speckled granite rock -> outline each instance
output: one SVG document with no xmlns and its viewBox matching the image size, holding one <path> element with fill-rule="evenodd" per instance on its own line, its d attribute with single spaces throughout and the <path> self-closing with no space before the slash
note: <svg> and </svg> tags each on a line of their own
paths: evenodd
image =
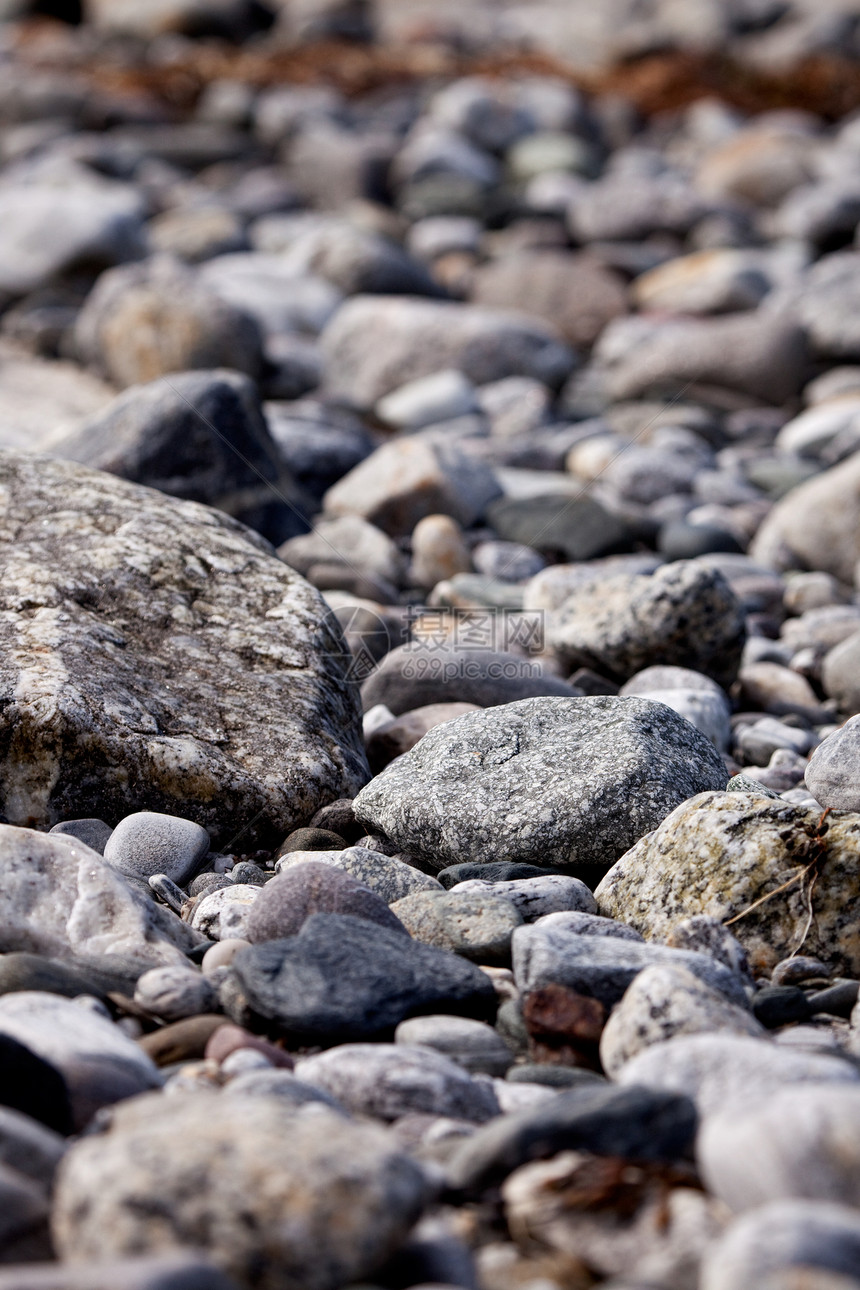
<svg viewBox="0 0 860 1290">
<path fill-rule="evenodd" d="M 731 924 L 731 930 L 747 952 L 754 973 L 766 972 L 802 945 L 804 954 L 815 956 L 853 977 L 860 973 L 860 934 L 855 913 L 860 887 L 856 856 L 860 838 L 860 815 L 844 813 L 821 820 L 821 811 L 740 792 L 702 794 L 674 810 L 652 834 L 641 839 L 608 873 L 594 893 L 601 913 L 629 924 L 650 938 L 664 939 L 678 920 L 694 914 L 709 914 L 727 922 L 756 901 L 794 878 L 792 885 Z M 818 876 L 811 894 L 814 917 L 809 920 L 811 869 L 804 880 L 799 875 L 818 858 Z"/>
<path fill-rule="evenodd" d="M 545 866 L 611 863 L 634 840 L 655 827 L 676 805 L 703 788 L 723 788 L 728 777 L 721 759 L 706 738 L 670 709 L 639 698 L 601 698 L 536 698 L 468 714 L 435 729 L 364 788 L 355 801 L 356 816 L 393 840 L 404 850 L 442 868 L 461 862 L 517 861 Z"/>
<path fill-rule="evenodd" d="M 427 1180 L 419 1166 L 398 1150 L 395 1143 L 375 1126 L 354 1124 L 327 1110 L 306 1119 L 297 1118 L 289 1104 L 272 1097 L 230 1097 L 178 1093 L 166 1100 L 136 1099 L 118 1110 L 108 1134 L 82 1140 L 66 1155 L 57 1185 L 53 1235 L 62 1258 L 72 1263 L 136 1253 L 164 1253 L 185 1247 L 203 1247 L 244 1286 L 267 1290 L 329 1290 L 366 1279 L 402 1241 L 430 1195 Z"/>
<path fill-rule="evenodd" d="M 4 878 L 0 887 L 0 951 L 26 951 L 62 959 L 120 955 L 146 966 L 187 964 L 184 952 L 203 939 L 168 909 L 142 895 L 104 862 L 103 857 L 76 839 L 62 835 L 49 835 L 10 826 L 0 826 L 0 869 Z"/>
<path fill-rule="evenodd" d="M 356 792 L 368 774 L 357 724 L 357 701 L 343 674 L 343 644 L 334 637 L 319 594 L 271 554 L 266 544 L 225 516 L 74 465 L 7 452 L 0 455 L 0 556 L 4 565 L 0 607 L 0 809 L 11 822 L 45 828 L 69 816 L 90 814 L 113 821 L 140 807 L 191 817 L 208 829 L 216 846 L 242 833 L 244 845 L 278 840 L 327 801 Z"/>
</svg>

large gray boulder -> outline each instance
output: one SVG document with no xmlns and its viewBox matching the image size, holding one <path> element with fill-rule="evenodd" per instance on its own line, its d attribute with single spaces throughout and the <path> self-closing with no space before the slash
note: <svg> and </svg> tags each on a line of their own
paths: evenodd
<svg viewBox="0 0 860 1290">
<path fill-rule="evenodd" d="M 357 818 L 396 842 L 403 850 L 440 868 L 467 862 L 515 861 L 545 866 L 609 864 L 686 799 L 707 787 L 724 788 L 729 777 L 714 747 L 693 726 L 664 705 L 637 698 L 599 697 L 573 698 L 539 697 L 467 714 L 434 729 L 363 789 L 354 802 Z"/>
<path fill-rule="evenodd" d="M 344 674 L 345 648 L 317 592 L 275 557 L 266 543 L 227 517 L 72 464 L 7 452 L 0 455 L 0 548 L 5 573 L 0 590 L 0 811 L 14 824 L 45 828 L 73 816 L 96 816 L 111 823 L 140 808 L 191 818 L 208 829 L 216 848 L 240 837 L 245 848 L 277 841 L 330 800 L 353 795 L 368 776 L 357 721 L 357 698 Z"/>
</svg>

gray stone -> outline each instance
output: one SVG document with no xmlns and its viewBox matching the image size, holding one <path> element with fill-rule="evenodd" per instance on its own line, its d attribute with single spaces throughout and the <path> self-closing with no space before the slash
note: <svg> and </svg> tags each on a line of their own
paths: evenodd
<svg viewBox="0 0 860 1290">
<path fill-rule="evenodd" d="M 56 1168 L 66 1149 L 66 1141 L 57 1133 L 31 1117 L 7 1106 L 0 1106 L 0 1165 L 5 1170 L 13 1170 L 42 1185 L 47 1191 L 50 1187 Z"/>
<path fill-rule="evenodd" d="M 573 697 L 580 691 L 558 677 L 544 671 L 537 661 L 490 649 L 470 649 L 419 641 L 390 650 L 363 683 L 361 693 L 365 712 L 382 703 L 396 716 L 437 703 L 468 703 L 483 707 L 509 704 L 522 699 L 546 695 Z"/>
<path fill-rule="evenodd" d="M 532 548 L 517 542 L 497 541 L 487 541 L 477 544 L 472 553 L 472 560 L 476 571 L 496 580 L 515 582 L 521 582 L 533 577 L 544 568 L 544 559 Z"/>
<path fill-rule="evenodd" d="M 425 705 L 386 722 L 364 738 L 371 770 L 378 771 L 398 756 L 410 750 L 429 730 L 467 713 L 478 709 L 476 704 L 454 702 Z"/>
<path fill-rule="evenodd" d="M 176 1093 L 167 1099 L 140 1099 L 118 1110 L 107 1135 L 82 1140 L 67 1154 L 58 1179 L 53 1222 L 54 1238 L 62 1258 L 72 1263 L 141 1254 L 158 1254 L 201 1245 L 242 1286 L 254 1284 L 262 1290 L 328 1290 L 367 1279 L 401 1243 L 429 1198 L 428 1183 L 419 1166 L 395 1149 L 389 1137 L 373 1126 L 348 1123 L 334 1112 L 322 1111 L 310 1119 L 296 1118 L 290 1107 L 271 1097 L 218 1097 L 215 1093 Z"/>
<path fill-rule="evenodd" d="M 199 281 L 227 305 L 252 318 L 265 338 L 267 355 L 274 342 L 288 336 L 318 334 L 334 314 L 342 300 L 342 294 L 332 285 L 319 277 L 301 274 L 284 263 L 283 257 L 253 252 L 239 252 L 234 254 L 220 255 L 203 265 L 198 274 Z"/>
<path fill-rule="evenodd" d="M 425 267 L 395 241 L 338 217 L 317 217 L 291 237 L 289 226 L 292 220 L 301 221 L 303 217 L 274 217 L 258 222 L 254 240 L 260 250 L 279 252 L 284 269 L 293 273 L 296 277 L 313 275 L 323 279 L 348 296 L 362 295 L 376 297 L 397 295 L 438 297 L 445 294 Z M 287 237 L 279 238 L 277 225 L 283 221 Z"/>
<path fill-rule="evenodd" d="M 395 902 L 392 909 L 410 934 L 416 941 L 458 954 L 482 964 L 506 966 L 510 961 L 511 937 L 523 920 L 514 903 L 507 899 L 499 885 L 482 884 L 480 890 L 420 891 Z"/>
<path fill-rule="evenodd" d="M 542 916 L 541 926 L 545 928 L 555 928 L 562 931 L 590 937 L 607 937 L 629 941 L 643 943 L 644 937 L 635 929 L 613 919 L 593 914 L 571 911 L 567 911 Z"/>
<path fill-rule="evenodd" d="M 488 520 L 500 538 L 522 544 L 554 556 L 559 554 L 569 561 L 586 561 L 630 549 L 635 537 L 632 527 L 619 515 L 609 510 L 593 497 L 567 495 L 554 496 L 548 486 L 538 496 L 501 498 L 488 508 Z"/>
<path fill-rule="evenodd" d="M 184 964 L 184 954 L 201 939 L 169 910 L 142 894 L 106 864 L 101 856 L 74 838 L 0 825 L 0 863 L 4 877 L 0 897 L 0 945 L 4 950 L 23 951 L 64 960 L 75 957 L 84 965 L 88 959 L 114 961 L 120 974 L 131 962 L 140 968 L 166 964 Z"/>
<path fill-rule="evenodd" d="M 608 872 L 594 893 L 601 913 L 630 924 L 649 938 L 666 939 L 678 920 L 703 913 L 729 925 L 748 955 L 754 975 L 762 975 L 799 948 L 850 975 L 860 973 L 860 954 L 852 912 L 860 887 L 855 860 L 860 817 L 849 813 L 821 820 L 821 810 L 756 795 L 739 792 L 701 795 L 677 808 L 651 835 L 641 840 Z M 813 890 L 809 886 L 810 875 L 818 870 Z M 814 916 L 810 921 L 810 889 Z"/>
<path fill-rule="evenodd" d="M 583 188 L 572 203 L 569 212 L 569 223 L 574 236 L 583 241 L 637 241 L 656 233 L 686 233 L 705 211 L 706 206 L 701 197 L 675 173 L 656 177 L 611 175 Z"/>
<path fill-rule="evenodd" d="M 440 868 L 460 862 L 518 861 L 547 867 L 612 862 L 634 840 L 655 827 L 675 805 L 705 787 L 723 787 L 728 777 L 720 757 L 700 733 L 666 707 L 642 699 L 588 698 L 535 698 L 467 715 L 432 731 L 367 786 L 355 799 L 355 815 L 409 852 Z"/>
<path fill-rule="evenodd" d="M 706 1253 L 701 1270 L 701 1290 L 757 1290 L 765 1285 L 768 1290 L 854 1290 L 860 1255 L 860 1218 L 855 1208 L 822 1201 L 776 1201 L 738 1219 Z"/>
<path fill-rule="evenodd" d="M 142 974 L 137 983 L 133 1002 L 146 1011 L 164 1021 L 169 1022 L 200 1014 L 214 1012 L 217 1007 L 217 994 L 209 980 L 199 972 L 189 968 L 169 967 L 152 969 Z"/>
<path fill-rule="evenodd" d="M 343 649 L 318 594 L 272 555 L 270 547 L 225 516 L 74 465 L 7 452 L 0 455 L 0 485 L 7 493 L 0 538 L 5 569 L 0 598 L 5 620 L 0 678 L 2 810 L 10 821 L 47 827 L 72 815 L 91 813 L 112 822 L 143 806 L 167 813 L 189 813 L 209 831 L 216 846 L 240 836 L 244 847 L 276 842 L 327 801 L 355 792 L 366 776 L 353 690 L 344 681 Z"/>
<path fill-rule="evenodd" d="M 305 502 L 280 463 L 278 449 L 267 427 L 254 383 L 233 371 L 180 372 L 125 391 L 108 407 L 53 444 L 52 454 L 188 500 L 203 502 L 236 517 L 277 544 L 304 526 L 294 512 Z"/>
<path fill-rule="evenodd" d="M 112 833 L 112 827 L 100 819 L 83 819 L 64 821 L 51 827 L 50 832 L 78 839 L 91 849 L 103 855 L 105 846 Z"/>
<path fill-rule="evenodd" d="M 427 426 L 455 419 L 478 411 L 479 407 L 474 386 L 460 371 L 453 369 L 435 373 L 408 383 L 386 395 L 376 406 L 375 414 L 381 421 L 397 430 L 415 431 Z"/>
<path fill-rule="evenodd" d="M 76 1129 L 84 1128 L 100 1108 L 159 1086 L 161 1081 L 156 1067 L 144 1051 L 106 1018 L 69 1000 L 35 991 L 23 991 L 0 997 L 0 1032 L 21 1043 L 60 1071 L 68 1086 Z"/>
<path fill-rule="evenodd" d="M 856 320 L 857 301 L 860 294 L 860 253 L 846 250 L 821 258 L 808 269 L 796 283 L 772 294 L 765 308 L 773 316 L 794 318 L 805 330 L 815 357 L 854 362 L 860 355 L 860 335 Z"/>
<path fill-rule="evenodd" d="M 332 1097 L 321 1089 L 295 1078 L 292 1071 L 260 1068 L 235 1075 L 226 1085 L 225 1094 L 232 1096 L 275 1097 L 283 1104 L 297 1110 L 312 1104 L 324 1106 L 347 1116 L 345 1109 Z"/>
<path fill-rule="evenodd" d="M 489 1083 L 475 1080 L 459 1065 L 433 1048 L 398 1043 L 394 1044 L 346 1044 L 297 1062 L 296 1077 L 323 1090 L 354 1113 L 391 1121 L 413 1112 L 451 1116 L 480 1124 L 499 1113 L 496 1098 Z"/>
<path fill-rule="evenodd" d="M 260 332 L 254 319 L 222 300 L 179 262 L 166 258 L 146 260 L 143 264 L 110 269 L 101 276 L 78 317 L 75 332 L 77 348 L 82 357 L 119 388 L 154 380 L 168 373 L 198 369 L 231 368 L 255 377 L 261 373 L 263 361 Z"/>
<path fill-rule="evenodd" d="M 688 1098 L 641 1087 L 621 1088 L 601 1082 L 580 1085 L 534 1107 L 499 1119 L 479 1130 L 457 1150 L 447 1169 L 449 1186 L 465 1192 L 481 1192 L 530 1160 L 549 1158 L 564 1150 L 582 1150 L 596 1155 L 655 1161 L 679 1159 L 689 1152 L 696 1129 L 695 1111 Z"/>
<path fill-rule="evenodd" d="M 488 503 L 500 495 L 501 489 L 489 467 L 465 454 L 454 444 L 415 437 L 409 437 L 384 444 L 341 479 L 327 492 L 324 500 L 325 510 L 331 516 L 357 515 L 394 536 L 411 534 L 417 523 L 428 515 L 447 514 L 466 527 L 484 515 Z"/>
<path fill-rule="evenodd" d="M 357 515 L 348 514 L 336 519 L 317 519 L 312 532 L 290 539 L 280 547 L 278 553 L 281 559 L 305 577 L 316 564 L 341 562 L 348 567 L 358 567 L 362 573 L 398 585 L 406 572 L 406 562 L 394 542 L 379 529 Z"/>
<path fill-rule="evenodd" d="M 859 631 L 837 645 L 826 654 L 821 666 L 822 684 L 826 694 L 837 703 L 841 712 L 852 714 L 860 713 L 860 684 L 857 679 L 860 674 L 860 633 Z"/>
<path fill-rule="evenodd" d="M 626 1062 L 651 1045 L 664 1042 L 678 1035 L 722 1031 L 763 1037 L 765 1030 L 747 1010 L 729 1001 L 715 990 L 710 988 L 685 968 L 664 964 L 656 964 L 642 970 L 629 985 L 621 1000 L 611 1013 L 600 1039 L 601 1064 L 608 1075 L 613 1079 Z"/>
<path fill-rule="evenodd" d="M 697 1164 L 706 1187 L 734 1211 L 742 1213 L 773 1201 L 793 1199 L 832 1201 L 857 1206 L 860 1195 L 860 1137 L 856 1131 L 860 1112 L 860 1089 L 852 1087 L 798 1087 L 775 1092 L 765 1103 L 746 1110 L 712 1114 L 702 1125 L 697 1142 Z"/>
<path fill-rule="evenodd" d="M 344 871 L 358 883 L 368 888 L 388 906 L 416 893 L 440 891 L 440 884 L 431 876 L 397 858 L 362 846 L 354 846 L 339 851 L 289 852 L 277 861 L 276 871 L 279 875 L 287 873 L 294 867 L 303 866 L 309 861 L 334 867 Z M 355 912 L 343 910 L 330 912 Z"/>
<path fill-rule="evenodd" d="M 839 811 L 860 811 L 860 717 L 854 716 L 837 731 L 822 742 L 814 752 L 805 773 L 805 783 L 817 801 L 824 807 Z"/>
<path fill-rule="evenodd" d="M 596 915 L 597 907 L 592 894 L 588 887 L 579 879 L 560 874 L 550 874 L 545 876 L 506 880 L 502 883 L 493 883 L 474 878 L 459 883 L 448 889 L 455 893 L 464 894 L 468 893 L 477 894 L 494 890 L 512 904 L 524 922 L 533 922 L 549 914 L 566 911 L 575 911 Z"/>
<path fill-rule="evenodd" d="M 491 979 L 473 964 L 460 957 L 410 940 L 401 933 L 346 915 L 314 914 L 304 923 L 299 933 L 290 939 L 269 942 L 238 951 L 231 965 L 231 990 L 221 992 L 226 1009 L 239 1023 L 257 1018 L 301 1042 L 317 1043 L 376 1038 L 410 1015 L 447 1010 L 485 1020 L 495 1014 L 496 998 Z"/>
<path fill-rule="evenodd" d="M 0 295 L 22 296 L 44 287 L 86 264 L 106 266 L 140 258 L 144 254 L 143 205 L 140 194 L 130 186 L 97 179 L 92 171 L 76 166 L 60 186 L 44 182 L 14 183 L 8 178 L 0 194 Z"/>
<path fill-rule="evenodd" d="M 745 774 L 740 773 L 731 777 L 726 788 L 726 792 L 758 795 L 771 798 L 780 798 L 779 793 Z"/>
<path fill-rule="evenodd" d="M 453 367 L 461 371 L 478 386 L 511 375 L 527 375 L 554 387 L 560 385 L 573 367 L 573 355 L 552 327 L 517 312 L 450 303 L 359 297 L 346 301 L 323 333 L 322 342 L 328 371 L 327 386 L 329 394 L 361 408 L 371 408 L 383 396 L 414 379 Z"/>
<path fill-rule="evenodd" d="M 528 993 L 552 984 L 564 986 L 578 993 L 598 999 L 609 1008 L 620 1001 L 628 987 L 645 968 L 663 965 L 687 970 L 706 986 L 718 992 L 731 1003 L 745 1008 L 747 1003 L 743 984 L 738 976 L 709 956 L 698 952 L 680 950 L 657 944 L 642 944 L 615 936 L 593 936 L 571 929 L 560 921 L 543 921 L 517 929 L 513 938 L 513 964 L 514 978 L 521 993 Z"/>
<path fill-rule="evenodd" d="M 503 1077 L 513 1063 L 514 1053 L 498 1032 L 487 1024 L 473 1019 L 446 1015 L 412 1017 L 400 1023 L 395 1032 L 395 1043 L 433 1048 L 472 1074 L 483 1074 L 495 1077 Z"/>
<path fill-rule="evenodd" d="M 315 913 L 345 914 L 366 919 L 396 931 L 401 929 L 401 924 L 384 899 L 338 866 L 311 861 L 306 861 L 295 866 L 284 869 L 268 884 L 254 903 L 246 922 L 246 935 L 253 944 L 283 938 L 297 933 L 308 917 Z"/>
<path fill-rule="evenodd" d="M 250 913 L 262 889 L 255 884 L 232 884 L 204 894 L 195 905 L 190 921 L 193 928 L 213 940 L 247 939 L 247 924 Z"/>
<path fill-rule="evenodd" d="M 209 849 L 210 839 L 206 830 L 189 819 L 149 811 L 141 811 L 124 817 L 114 830 L 105 847 L 105 862 L 123 876 L 148 879 L 153 874 L 164 874 L 176 883 L 183 886 L 195 876 Z"/>
<path fill-rule="evenodd" d="M 693 1099 L 703 1117 L 733 1106 L 752 1105 L 770 1097 L 787 1085 L 825 1084 L 838 1088 L 844 1084 L 856 1085 L 860 1079 L 858 1068 L 840 1057 L 790 1051 L 768 1040 L 726 1033 L 682 1036 L 649 1047 L 624 1064 L 618 1074 L 618 1082 L 623 1085 L 641 1085 L 685 1095 Z"/>
<path fill-rule="evenodd" d="M 558 611 L 548 617 L 548 642 L 571 667 L 589 667 L 604 675 L 623 680 L 654 664 L 668 664 L 698 670 L 727 686 L 737 677 L 745 635 L 745 617 L 741 605 L 722 574 L 697 561 L 682 561 L 660 568 L 651 575 L 624 575 L 589 583 L 573 592 Z"/>
<path fill-rule="evenodd" d="M 74 1265 L 53 1263 L 20 1265 L 5 1271 L 0 1270 L 0 1290 L 113 1290 L 120 1284 L 124 1290 L 237 1290 L 237 1283 L 221 1271 L 203 1255 L 177 1253 L 161 1257 L 89 1262 Z"/>
<path fill-rule="evenodd" d="M 779 570 L 802 568 L 830 573 L 842 583 L 853 585 L 856 565 L 860 556 L 860 453 L 855 453 L 846 460 L 791 490 L 766 516 L 749 549 L 752 559 Z"/>
<path fill-rule="evenodd" d="M 708 954 L 743 979 L 749 987 L 754 984 L 745 950 L 729 929 L 717 918 L 705 915 L 694 915 L 674 924 L 665 936 L 665 943 L 671 947 Z"/>
</svg>

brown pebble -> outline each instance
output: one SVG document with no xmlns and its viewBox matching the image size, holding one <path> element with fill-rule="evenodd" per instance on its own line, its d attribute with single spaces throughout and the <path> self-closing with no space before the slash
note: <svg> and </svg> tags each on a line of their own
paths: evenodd
<svg viewBox="0 0 860 1290">
<path fill-rule="evenodd" d="M 168 1025 L 144 1036 L 137 1042 L 157 1066 L 167 1066 L 178 1062 L 203 1059 L 210 1039 L 217 1030 L 227 1024 L 224 1016 L 220 1014 L 200 1014 Z"/>
</svg>

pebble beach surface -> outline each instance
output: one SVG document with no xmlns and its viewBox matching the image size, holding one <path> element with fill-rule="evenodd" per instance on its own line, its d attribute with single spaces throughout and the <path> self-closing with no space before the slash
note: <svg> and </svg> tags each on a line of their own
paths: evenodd
<svg viewBox="0 0 860 1290">
<path fill-rule="evenodd" d="M 855 0 L 588 0 L 0 0 L 0 1290 L 818 1290 L 860 1290 L 860 18 Z"/>
</svg>

